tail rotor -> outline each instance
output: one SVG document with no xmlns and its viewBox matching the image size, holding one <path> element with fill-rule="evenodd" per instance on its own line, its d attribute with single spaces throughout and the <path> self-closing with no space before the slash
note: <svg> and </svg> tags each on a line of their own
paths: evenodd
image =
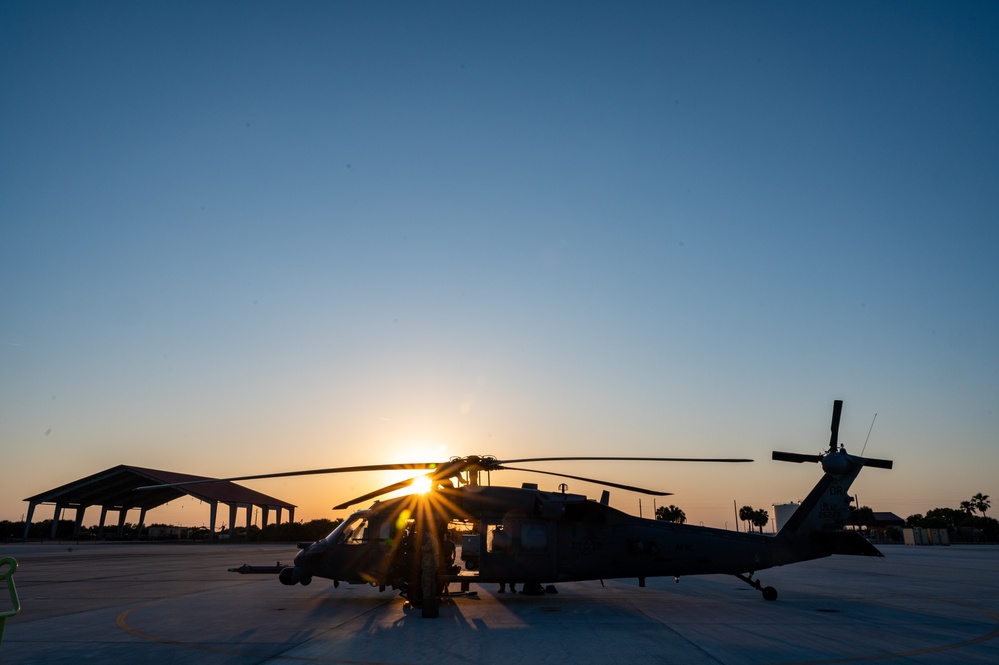
<svg viewBox="0 0 999 665">
<path fill-rule="evenodd" d="M 839 430 L 843 404 L 842 400 L 834 400 L 830 431 L 830 442 L 827 450 L 819 454 L 806 454 L 775 451 L 771 454 L 773 460 L 799 463 L 808 462 L 820 462 L 826 472 L 840 473 L 844 472 L 851 462 L 876 468 L 892 469 L 893 464 L 892 460 L 887 460 L 849 455 L 839 445 Z"/>
</svg>

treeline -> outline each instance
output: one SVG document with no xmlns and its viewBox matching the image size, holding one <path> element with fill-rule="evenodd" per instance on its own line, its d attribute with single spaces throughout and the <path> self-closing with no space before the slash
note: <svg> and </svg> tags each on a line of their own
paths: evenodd
<svg viewBox="0 0 999 665">
<path fill-rule="evenodd" d="M 4 520 L 0 522 L 0 542 L 12 540 L 21 540 L 24 536 L 25 521 L 15 522 Z M 52 535 L 53 520 L 50 519 L 32 523 L 28 533 L 28 538 L 32 540 L 39 539 L 49 539 Z M 69 539 L 73 538 L 74 524 L 73 520 L 60 520 L 56 532 L 56 539 Z M 89 539 L 93 537 L 87 529 L 81 529 L 81 539 L 85 538 Z M 112 527 L 105 527 L 106 534 Z M 86 537 L 82 534 L 84 530 L 88 531 Z M 93 532 L 96 533 L 96 526 Z"/>
<path fill-rule="evenodd" d="M 914 514 L 905 519 L 905 527 L 948 529 L 953 541 L 999 542 L 999 521 L 986 515 L 991 506 L 989 496 L 978 493 L 969 500 L 961 502 L 960 508 L 934 508 L 923 514 Z M 237 526 L 233 533 L 232 542 L 310 542 L 325 537 L 343 521 L 339 518 L 271 524 L 262 529 L 256 526 Z M 137 525 L 129 523 L 124 524 L 120 537 L 118 524 L 106 524 L 101 535 L 97 526 L 81 527 L 79 536 L 74 538 L 74 521 L 61 519 L 57 525 L 55 539 L 60 540 L 148 540 L 151 527 L 174 527 L 154 523 L 145 528 L 142 534 L 137 534 Z M 864 506 L 857 508 L 851 505 L 848 523 L 856 527 L 869 528 L 875 524 L 875 515 L 870 507 Z M 24 522 L 2 520 L 0 524 L 0 542 L 18 540 L 24 537 Z M 738 517 L 761 531 L 768 522 L 768 513 L 764 510 L 755 510 L 750 506 L 743 506 Z M 27 536 L 29 540 L 51 539 L 53 521 L 50 519 L 31 523 Z M 672 505 L 656 509 L 656 519 L 685 523 L 687 517 L 680 508 Z M 175 539 L 196 540 L 208 540 L 210 535 L 205 527 L 186 528 L 183 536 L 170 536 Z M 230 531 L 227 525 L 222 525 L 213 539 L 230 540 Z"/>
<path fill-rule="evenodd" d="M 979 540 L 985 542 L 999 542 L 999 520 L 991 517 L 970 515 L 960 509 L 944 508 L 935 508 L 928 511 L 925 515 L 921 514 L 910 515 L 905 521 L 905 527 L 915 527 L 945 529 L 954 537 L 950 539 L 959 541 L 968 540 Z"/>
<path fill-rule="evenodd" d="M 262 530 L 252 525 L 247 536 L 247 540 L 254 540 L 254 530 L 259 531 L 259 540 L 263 542 L 309 542 L 317 540 L 326 536 L 334 530 L 344 519 L 338 518 L 334 520 L 326 519 L 318 519 L 307 522 L 287 522 L 279 524 L 271 524 Z"/>
<path fill-rule="evenodd" d="M 959 536 L 958 540 L 967 540 L 970 535 L 972 540 L 981 540 L 990 542 L 999 541 L 999 521 L 986 515 L 991 506 L 990 496 L 978 492 L 968 500 L 960 502 L 960 508 L 935 508 L 928 511 L 925 515 L 921 514 L 910 515 L 905 521 L 905 527 L 947 529 L 950 534 Z"/>
<path fill-rule="evenodd" d="M 262 529 L 254 525 L 235 527 L 233 542 L 299 542 L 314 541 L 326 536 L 344 520 L 317 519 L 307 522 L 287 522 L 279 524 L 270 524 Z M 105 524 L 102 534 L 97 526 L 82 526 L 79 535 L 74 537 L 74 522 L 70 520 L 59 520 L 54 539 L 88 541 L 100 539 L 107 540 L 150 540 L 150 529 L 175 527 L 154 523 L 144 527 L 142 534 L 137 534 L 137 524 L 125 523 L 119 536 L 118 524 Z M 0 542 L 20 540 L 24 537 L 25 522 L 2 520 L 0 524 Z M 49 519 L 31 523 L 27 536 L 28 540 L 46 540 L 52 538 L 53 520 Z M 172 535 L 155 539 L 208 540 L 210 534 L 206 527 L 183 528 L 182 535 Z M 215 539 L 230 540 L 230 529 L 224 525 L 215 533 Z"/>
</svg>

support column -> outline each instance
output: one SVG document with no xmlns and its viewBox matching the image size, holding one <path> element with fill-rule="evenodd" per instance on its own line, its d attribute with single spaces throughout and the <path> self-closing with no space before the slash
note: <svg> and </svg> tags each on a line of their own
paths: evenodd
<svg viewBox="0 0 999 665">
<path fill-rule="evenodd" d="M 105 523 L 108 511 L 108 506 L 101 506 L 101 515 L 99 523 L 98 538 L 99 540 L 103 540 Z"/>
<path fill-rule="evenodd" d="M 237 516 L 238 504 L 229 504 L 229 538 L 230 542 L 234 541 L 235 537 L 235 523 Z"/>
<path fill-rule="evenodd" d="M 293 507 L 289 507 L 289 522 L 294 522 L 294 518 L 295 508 Z"/>
<path fill-rule="evenodd" d="M 260 508 L 262 513 L 261 522 L 261 530 L 264 530 L 268 525 L 268 520 L 270 511 L 270 507 L 261 505 Z"/>
<path fill-rule="evenodd" d="M 57 535 L 58 524 L 61 518 L 61 514 L 63 510 L 63 505 L 59 504 L 56 504 L 50 538 L 55 539 Z"/>
<path fill-rule="evenodd" d="M 218 503 L 217 499 L 210 502 L 210 533 L 209 540 L 213 540 L 217 539 L 216 530 Z"/>
<path fill-rule="evenodd" d="M 144 507 L 140 509 L 140 515 L 137 529 L 137 533 L 136 538 L 137 540 L 141 537 L 144 526 L 144 523 L 147 511 L 147 508 Z"/>
<path fill-rule="evenodd" d="M 24 534 L 23 538 L 26 540 L 28 538 L 30 526 L 32 520 L 35 507 L 39 504 L 35 501 L 30 501 L 29 504 L 28 510 L 26 514 L 24 530 Z"/>
<path fill-rule="evenodd" d="M 127 515 L 128 508 L 122 506 L 119 510 L 119 515 L 117 535 L 117 539 L 121 540 L 124 536 L 124 527 Z"/>
<path fill-rule="evenodd" d="M 76 517 L 74 525 L 73 537 L 76 539 L 79 539 L 83 520 L 84 516 L 87 506 L 81 505 L 76 507 Z"/>
</svg>

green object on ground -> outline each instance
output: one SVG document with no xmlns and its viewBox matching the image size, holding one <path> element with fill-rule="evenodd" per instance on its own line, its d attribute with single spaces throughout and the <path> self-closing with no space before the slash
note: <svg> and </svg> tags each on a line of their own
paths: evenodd
<svg viewBox="0 0 999 665">
<path fill-rule="evenodd" d="M 3 634 L 5 622 L 7 618 L 18 614 L 20 609 L 19 601 L 17 597 L 16 590 L 13 579 L 13 575 L 17 567 L 17 563 L 15 559 L 11 557 L 0 558 L 0 580 L 5 582 L 10 595 L 12 609 L 5 611 L 0 611 L 0 645 L 2 645 Z"/>
</svg>

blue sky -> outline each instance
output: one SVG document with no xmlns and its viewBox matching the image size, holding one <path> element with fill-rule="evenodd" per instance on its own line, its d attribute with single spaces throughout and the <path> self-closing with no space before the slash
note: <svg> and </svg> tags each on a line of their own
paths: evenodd
<svg viewBox="0 0 999 665">
<path fill-rule="evenodd" d="M 4 456 L 0 519 L 18 519 L 30 495 L 120 463 L 212 476 L 479 454 L 507 457 L 566 455 L 749 456 L 758 461 L 749 468 L 571 464 L 561 470 L 671 490 L 692 521 L 722 525 L 735 501 L 760 505 L 803 498 L 819 471 L 768 461 L 772 448 L 815 453 L 827 444 L 832 399 L 846 400 L 841 439 L 857 449 L 878 413 L 867 454 L 896 459 L 895 471 L 866 471 L 855 488 L 864 504 L 905 515 L 986 493 L 998 497 L 999 321 L 999 10 L 991 3 L 450 3 L 1 3 L 0 24 L 0 439 Z M 366 477 L 257 482 L 254 487 L 301 506 L 299 518 L 330 517 L 329 505 L 389 481 Z M 635 513 L 639 496 L 615 491 L 611 503 Z M 578 483 L 570 489 L 596 496 L 600 488 Z"/>
</svg>

